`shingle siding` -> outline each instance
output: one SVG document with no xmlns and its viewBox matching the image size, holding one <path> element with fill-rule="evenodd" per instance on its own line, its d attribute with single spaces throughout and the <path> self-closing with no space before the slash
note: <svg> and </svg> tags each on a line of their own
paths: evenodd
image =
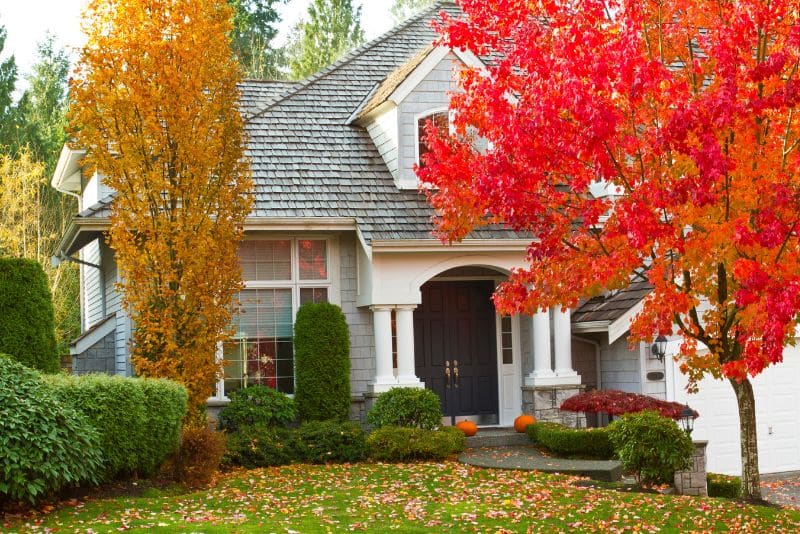
<svg viewBox="0 0 800 534">
<path fill-rule="evenodd" d="M 357 249 L 359 245 L 354 234 L 344 234 L 340 239 L 340 292 L 341 306 L 347 320 L 350 332 L 351 344 L 351 391 L 353 395 L 360 395 L 367 391 L 368 382 L 374 377 L 375 362 L 372 314 L 370 310 L 356 307 L 357 291 Z"/>
<path fill-rule="evenodd" d="M 641 393 L 641 379 L 640 356 L 638 350 L 630 351 L 628 347 L 628 342 L 626 338 L 620 338 L 610 345 L 604 344 L 601 348 L 601 382 L 603 389 L 615 389 L 635 393 Z"/>
</svg>

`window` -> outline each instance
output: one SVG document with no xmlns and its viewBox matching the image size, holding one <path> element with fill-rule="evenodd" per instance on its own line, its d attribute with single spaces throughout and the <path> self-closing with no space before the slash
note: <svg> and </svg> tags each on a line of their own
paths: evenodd
<svg viewBox="0 0 800 534">
<path fill-rule="evenodd" d="M 437 111 L 421 117 L 417 120 L 417 147 L 418 153 L 417 162 L 422 168 L 424 165 L 423 155 L 428 153 L 429 149 L 425 141 L 426 137 L 426 127 L 429 120 L 433 122 L 434 127 L 440 132 L 449 130 L 449 115 L 447 111 Z"/>
<path fill-rule="evenodd" d="M 218 384 L 216 398 L 225 397 L 232 392 L 250 385 L 261 384 L 289 394 L 294 393 L 293 320 L 297 307 L 305 303 L 328 302 L 331 289 L 329 241 L 324 239 L 281 239 L 277 240 L 249 240 L 241 243 L 239 253 L 245 287 L 238 296 L 239 312 L 233 319 L 234 334 L 231 340 L 221 345 L 220 355 L 226 362 L 223 380 Z"/>
<path fill-rule="evenodd" d="M 502 316 L 500 320 L 501 339 L 502 361 L 503 365 L 515 363 L 513 362 L 512 319 L 510 316 Z"/>
</svg>

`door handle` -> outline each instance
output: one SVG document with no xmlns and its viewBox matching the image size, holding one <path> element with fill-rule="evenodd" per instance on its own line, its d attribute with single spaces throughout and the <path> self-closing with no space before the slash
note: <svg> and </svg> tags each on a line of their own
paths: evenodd
<svg viewBox="0 0 800 534">
<path fill-rule="evenodd" d="M 449 366 L 449 361 L 445 361 L 445 367 L 444 371 L 446 378 L 446 388 L 450 389 L 451 377 L 451 370 Z"/>
<path fill-rule="evenodd" d="M 454 387 L 457 388 L 459 387 L 459 381 L 460 383 L 459 376 L 458 361 L 454 359 L 453 363 L 454 367 L 453 369 L 454 379 Z"/>
</svg>

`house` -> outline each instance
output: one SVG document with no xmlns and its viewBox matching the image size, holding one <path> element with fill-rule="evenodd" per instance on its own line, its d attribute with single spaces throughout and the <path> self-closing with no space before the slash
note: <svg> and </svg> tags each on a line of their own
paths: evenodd
<svg viewBox="0 0 800 534">
<path fill-rule="evenodd" d="M 358 419 L 375 396 L 395 386 L 428 387 L 440 396 L 447 417 L 468 418 L 484 425 L 510 425 L 521 412 L 574 425 L 586 424 L 582 416 L 558 411 L 562 400 L 587 388 L 618 389 L 685 401 L 680 374 L 670 360 L 659 361 L 645 344 L 630 348 L 626 336 L 631 318 L 649 288 L 643 283 L 588 301 L 575 310 L 550 309 L 532 316 L 500 316 L 489 301 L 493 290 L 514 267 L 523 266 L 528 239 L 503 228 L 478 229 L 462 242 L 446 247 L 431 235 L 431 212 L 412 169 L 426 149 L 419 132 L 429 118 L 444 128 L 448 120 L 448 92 L 455 89 L 454 73 L 464 65 L 481 67 L 482 59 L 466 52 L 431 45 L 436 37 L 428 22 L 438 9 L 457 9 L 445 1 L 350 53 L 304 82 L 248 81 L 242 83 L 241 108 L 245 118 L 255 184 L 255 203 L 239 253 L 246 286 L 240 296 L 244 313 L 236 319 L 236 336 L 218 351 L 229 364 L 208 405 L 225 405 L 229 393 L 250 384 L 264 384 L 290 394 L 294 391 L 292 332 L 294 314 L 302 303 L 328 300 L 342 307 L 350 328 L 353 417 Z M 127 351 L 133 325 L 120 306 L 114 253 L 103 240 L 114 195 L 104 184 L 102 175 L 86 176 L 81 170 L 82 151 L 64 148 L 52 181 L 54 188 L 80 198 L 80 210 L 61 240 L 59 256 L 80 261 L 82 335 L 71 344 L 75 373 L 98 371 L 128 375 L 132 372 Z M 728 473 L 739 468 L 728 452 L 739 448 L 736 412 L 731 393 L 688 398 L 701 413 L 694 437 L 711 439 L 709 469 Z M 762 468 L 773 470 L 800 469 L 800 440 L 796 415 L 770 423 L 773 412 L 761 410 Z M 774 402 L 796 408 L 800 394 L 789 390 Z M 770 464 L 773 430 L 784 460 Z M 788 384 L 800 382 L 800 366 L 795 355 L 794 377 Z"/>
</svg>

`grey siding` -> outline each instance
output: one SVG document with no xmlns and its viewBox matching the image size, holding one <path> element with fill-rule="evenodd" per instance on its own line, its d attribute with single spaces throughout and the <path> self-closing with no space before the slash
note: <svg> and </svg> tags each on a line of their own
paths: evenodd
<svg viewBox="0 0 800 534">
<path fill-rule="evenodd" d="M 357 276 L 356 259 L 358 243 L 354 234 L 343 234 L 340 239 L 340 290 L 341 306 L 347 320 L 350 332 L 351 346 L 351 392 L 354 397 L 366 393 L 368 383 L 374 378 L 375 368 L 374 339 L 372 313 L 367 309 L 356 307 L 357 289 Z"/>
<path fill-rule="evenodd" d="M 587 386 L 587 389 L 597 389 L 597 355 L 595 345 L 572 338 L 572 361 L 574 370 L 581 376 L 581 383 Z"/>
<path fill-rule="evenodd" d="M 522 315 L 519 322 L 520 326 L 521 364 L 521 383 L 524 383 L 525 376 L 529 375 L 533 370 L 532 337 L 532 318 L 529 316 Z"/>
<path fill-rule="evenodd" d="M 391 174 L 397 179 L 398 177 L 398 136 L 397 109 L 393 109 L 379 117 L 366 128 L 368 132 Z"/>
<path fill-rule="evenodd" d="M 610 345 L 604 344 L 601 348 L 601 381 L 603 389 L 615 389 L 635 393 L 642 393 L 640 361 L 638 348 L 634 351 L 629 351 L 627 337 L 622 337 Z"/>
<path fill-rule="evenodd" d="M 72 361 L 73 369 L 73 373 L 77 375 L 95 372 L 99 372 L 111 374 L 115 374 L 115 333 L 111 332 L 82 353 L 74 356 Z"/>
<path fill-rule="evenodd" d="M 453 54 L 449 53 L 414 89 L 400 104 L 398 117 L 399 125 L 399 169 L 401 182 L 416 188 L 417 179 L 413 171 L 413 166 L 416 162 L 417 138 L 417 126 L 416 121 L 419 115 L 437 109 L 447 109 L 449 101 L 448 93 L 456 88 L 453 75 L 455 67 L 462 65 L 461 61 Z"/>
<path fill-rule="evenodd" d="M 84 314 L 82 322 L 84 331 L 103 319 L 102 292 L 101 282 L 102 276 L 99 270 L 93 267 L 82 265 L 83 282 Z M 81 254 L 81 258 L 84 262 L 99 265 L 101 261 L 101 245 L 99 240 L 95 240 L 82 249 Z"/>
</svg>

